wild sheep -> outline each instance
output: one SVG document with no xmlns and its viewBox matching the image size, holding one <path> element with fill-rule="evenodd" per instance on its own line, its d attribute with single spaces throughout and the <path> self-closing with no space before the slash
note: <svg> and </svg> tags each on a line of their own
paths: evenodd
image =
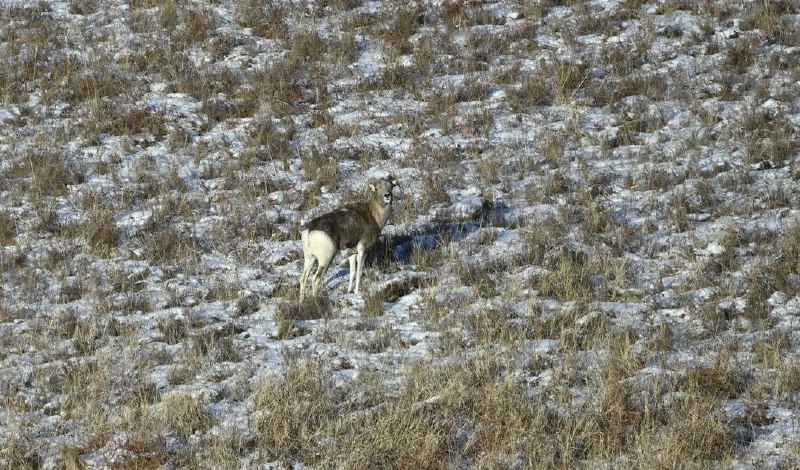
<svg viewBox="0 0 800 470">
<path fill-rule="evenodd" d="M 394 177 L 390 175 L 382 178 L 371 178 L 367 184 L 370 197 L 366 202 L 349 204 L 312 220 L 303 227 L 301 237 L 304 256 L 304 266 L 300 281 L 300 302 L 304 299 L 305 289 L 309 274 L 315 261 L 318 265 L 312 284 L 312 294 L 317 295 L 322 279 L 335 256 L 341 250 L 348 256 L 350 269 L 348 291 L 353 291 L 353 281 L 355 276 L 355 293 L 359 293 L 364 258 L 366 250 L 376 243 L 391 214 L 393 196 L 392 191 L 398 185 Z"/>
</svg>

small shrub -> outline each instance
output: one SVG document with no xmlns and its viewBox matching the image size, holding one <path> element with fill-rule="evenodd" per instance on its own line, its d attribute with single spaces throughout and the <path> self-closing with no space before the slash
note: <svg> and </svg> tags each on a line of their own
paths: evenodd
<svg viewBox="0 0 800 470">
<path fill-rule="evenodd" d="M 738 40 L 729 46 L 724 65 L 727 70 L 743 73 L 747 71 L 749 67 L 756 63 L 757 55 L 756 48 L 757 44 L 755 40 L 750 40 L 746 39 Z"/>
</svg>

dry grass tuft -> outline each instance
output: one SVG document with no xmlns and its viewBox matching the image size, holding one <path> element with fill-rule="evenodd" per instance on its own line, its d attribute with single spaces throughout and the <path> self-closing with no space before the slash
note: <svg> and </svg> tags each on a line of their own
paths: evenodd
<svg viewBox="0 0 800 470">
<path fill-rule="evenodd" d="M 102 254 L 109 254 L 112 250 L 118 246 L 120 239 L 120 234 L 116 224 L 114 211 L 107 209 L 100 209 L 91 213 L 85 229 L 87 240 L 90 246 Z"/>
<path fill-rule="evenodd" d="M 339 182 L 341 178 L 338 163 L 335 159 L 316 149 L 313 149 L 310 156 L 303 159 L 303 166 L 302 168 L 303 174 L 307 180 L 314 181 L 320 185 L 327 188 L 328 191 L 335 191 L 339 189 Z"/>
<path fill-rule="evenodd" d="M 168 317 L 166 318 L 160 318 L 157 322 L 157 327 L 163 339 L 163 341 L 169 344 L 176 344 L 181 342 L 187 338 L 188 334 L 188 327 L 185 320 Z"/>
<path fill-rule="evenodd" d="M 231 323 L 226 323 L 221 326 L 208 327 L 196 333 L 192 334 L 190 343 L 186 353 L 187 362 L 191 363 L 198 362 L 204 357 L 208 357 L 216 362 L 237 362 L 241 361 L 241 357 L 237 351 L 232 336 L 241 332 L 242 330 Z"/>
<path fill-rule="evenodd" d="M 668 421 L 666 430 L 654 454 L 661 462 L 667 462 L 681 460 L 689 462 L 700 462 L 712 460 L 723 460 L 732 456 L 734 451 L 734 444 L 729 426 L 721 419 L 714 416 L 716 400 L 705 398 L 687 398 L 677 407 Z"/>
<path fill-rule="evenodd" d="M 62 196 L 67 194 L 68 186 L 83 182 L 80 174 L 67 164 L 65 156 L 52 152 L 34 151 L 27 155 L 24 160 L 11 169 L 7 176 L 12 179 L 19 178 L 28 178 L 28 188 L 36 194 L 43 196 Z"/>
<path fill-rule="evenodd" d="M 561 60 L 557 60 L 553 62 L 541 62 L 535 72 L 528 75 L 518 88 L 509 88 L 510 100 L 514 110 L 521 113 L 533 113 L 533 107 L 539 107 L 570 102 L 580 90 L 590 85 L 590 79 L 588 75 L 588 69 L 585 65 Z"/>
<path fill-rule="evenodd" d="M 495 296 L 497 292 L 497 285 L 496 276 L 491 266 L 487 266 L 473 263 L 460 262 L 455 269 L 455 273 L 461 284 L 471 287 L 474 291 L 476 296 L 482 298 L 491 298 Z"/>
<path fill-rule="evenodd" d="M 288 36 L 288 28 L 286 24 L 286 12 L 278 6 L 274 6 L 272 2 L 264 0 L 247 0 L 237 3 L 235 11 L 235 20 L 244 27 L 251 28 L 254 34 L 261 37 L 269 39 L 286 39 Z"/>
<path fill-rule="evenodd" d="M 17 234 L 17 230 L 16 223 L 12 215 L 6 212 L 0 212 L 0 245 L 8 245 L 13 244 Z"/>
<path fill-rule="evenodd" d="M 40 458 L 37 452 L 33 450 L 34 448 L 29 442 L 25 442 L 31 438 L 28 436 L 11 438 L 0 450 L 0 457 L 10 468 L 27 469 L 33 470 L 40 468 L 41 463 Z"/>
<path fill-rule="evenodd" d="M 149 232 L 145 232 L 137 236 L 144 249 L 144 258 L 153 264 L 176 265 L 181 260 L 193 259 L 191 253 L 196 252 L 195 240 L 172 227 L 167 223 L 160 225 L 154 223 Z"/>
<path fill-rule="evenodd" d="M 312 361 L 303 361 L 290 368 L 285 378 L 274 378 L 265 380 L 254 393 L 252 397 L 257 415 L 253 426 L 257 433 L 257 445 L 268 459 L 283 458 L 294 456 L 305 461 L 318 460 L 319 445 L 314 438 L 318 433 L 332 430 L 332 424 L 336 414 L 335 404 L 339 401 L 339 391 L 331 382 L 329 372 L 324 370 L 320 364 Z"/>
<path fill-rule="evenodd" d="M 719 363 L 711 367 L 696 367 L 689 370 L 686 376 L 684 386 L 687 391 L 705 396 L 730 399 L 739 397 L 747 388 L 749 379 L 745 373 L 737 369 L 728 367 L 721 363 Z"/>
<path fill-rule="evenodd" d="M 198 431 L 205 431 L 212 427 L 218 420 L 209 412 L 205 408 L 199 399 L 187 394 L 182 394 L 176 393 L 164 396 L 159 405 L 159 415 L 165 426 L 181 438 L 186 439 Z"/>
<path fill-rule="evenodd" d="M 384 312 L 384 303 L 387 301 L 385 292 L 381 290 L 376 290 L 368 292 L 364 296 L 364 303 L 363 316 L 371 318 L 374 318 L 382 316 Z"/>
<path fill-rule="evenodd" d="M 308 334 L 310 331 L 296 323 L 299 321 L 331 318 L 334 314 L 333 310 L 334 306 L 330 298 L 325 292 L 321 292 L 316 296 L 308 296 L 303 302 L 299 304 L 294 301 L 279 303 L 275 315 L 275 319 L 277 326 L 277 336 L 281 339 L 289 339 Z"/>
</svg>

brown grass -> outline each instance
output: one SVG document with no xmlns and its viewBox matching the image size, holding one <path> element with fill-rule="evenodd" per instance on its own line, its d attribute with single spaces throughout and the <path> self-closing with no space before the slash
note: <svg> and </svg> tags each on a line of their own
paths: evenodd
<svg viewBox="0 0 800 470">
<path fill-rule="evenodd" d="M 13 243 L 17 233 L 16 223 L 12 215 L 6 212 L 0 212 L 0 245 L 8 245 Z"/>
<path fill-rule="evenodd" d="M 277 326 L 277 337 L 281 339 L 289 339 L 308 334 L 310 330 L 296 325 L 296 321 L 311 320 L 325 318 L 331 318 L 334 313 L 333 308 L 333 303 L 326 292 L 321 292 L 316 296 L 308 296 L 300 305 L 293 300 L 289 302 L 283 302 L 279 304 L 276 312 L 275 319 Z"/>
<path fill-rule="evenodd" d="M 7 173 L 9 178 L 28 178 L 30 190 L 41 196 L 59 196 L 67 194 L 68 186 L 82 182 L 81 175 L 67 163 L 66 155 L 60 153 L 47 151 L 33 151 Z"/>
<path fill-rule="evenodd" d="M 743 372 L 728 367 L 721 362 L 711 367 L 696 367 L 689 370 L 686 377 L 684 388 L 691 393 L 718 398 L 735 398 L 741 395 L 747 389 L 748 378 Z"/>
<path fill-rule="evenodd" d="M 324 153 L 314 149 L 309 156 L 304 159 L 302 170 L 305 177 L 309 180 L 318 182 L 320 185 L 325 186 L 331 191 L 336 191 L 339 187 L 340 175 L 337 161 Z"/>
<path fill-rule="evenodd" d="M 109 254 L 112 250 L 118 246 L 120 239 L 120 234 L 116 224 L 113 210 L 105 209 L 100 209 L 91 213 L 90 218 L 86 226 L 87 240 L 90 246 L 102 254 Z"/>
<path fill-rule="evenodd" d="M 176 393 L 167 395 L 162 398 L 159 405 L 159 409 L 160 417 L 165 426 L 181 438 L 186 439 L 197 431 L 206 431 L 216 423 L 216 418 L 207 411 L 199 399 L 186 394 L 180 394 Z"/>
<path fill-rule="evenodd" d="M 364 304 L 363 315 L 366 317 L 371 317 L 373 318 L 382 316 L 384 312 L 384 304 L 386 301 L 386 295 L 384 291 L 380 290 L 376 290 L 365 293 L 364 298 Z"/>
</svg>

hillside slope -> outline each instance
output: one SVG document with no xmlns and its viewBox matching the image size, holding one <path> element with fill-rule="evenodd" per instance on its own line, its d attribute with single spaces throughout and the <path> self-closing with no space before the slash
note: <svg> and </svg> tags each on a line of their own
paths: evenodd
<svg viewBox="0 0 800 470">
<path fill-rule="evenodd" d="M 402 6 L 392 1 L 83 0 L 27 2 L 9 0 L 0 5 L 0 323 L 0 466 L 12 468 L 431 468 L 663 467 L 788 468 L 800 467 L 800 254 L 798 136 L 800 124 L 800 3 L 790 0 L 748 2 L 663 0 L 421 1 Z M 358 198 L 368 177 L 388 172 L 400 181 L 393 218 L 365 268 L 364 295 L 346 294 L 346 266 L 330 269 L 325 296 L 298 305 L 298 281 L 302 260 L 298 229 L 302 221 Z"/>
</svg>

